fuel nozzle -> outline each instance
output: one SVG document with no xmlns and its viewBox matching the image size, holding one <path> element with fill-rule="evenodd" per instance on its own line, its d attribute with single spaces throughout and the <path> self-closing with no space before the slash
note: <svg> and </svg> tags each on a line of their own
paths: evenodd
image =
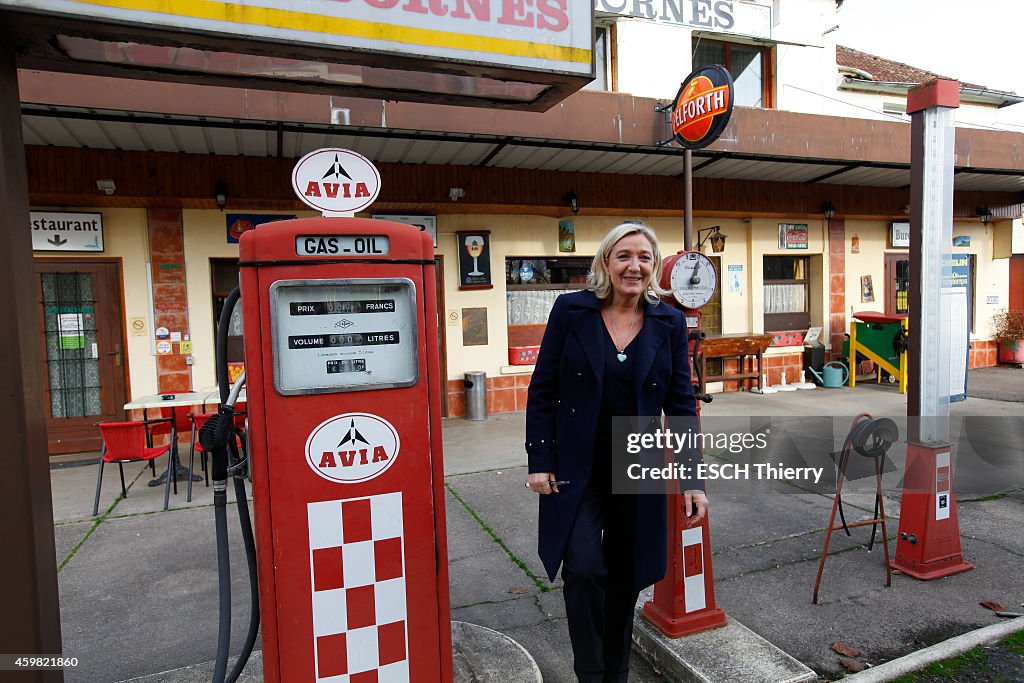
<svg viewBox="0 0 1024 683">
<path fill-rule="evenodd" d="M 217 414 L 210 418 L 199 431 L 199 438 L 204 450 L 211 455 L 211 477 L 216 482 L 222 482 L 227 480 L 229 463 L 228 452 L 228 443 L 234 434 L 233 407 L 226 404 L 222 404 Z"/>
</svg>

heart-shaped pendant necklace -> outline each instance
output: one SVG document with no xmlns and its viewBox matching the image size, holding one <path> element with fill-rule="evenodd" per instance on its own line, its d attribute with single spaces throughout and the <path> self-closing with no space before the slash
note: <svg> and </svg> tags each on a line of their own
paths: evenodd
<svg viewBox="0 0 1024 683">
<path fill-rule="evenodd" d="M 618 331 L 614 320 L 609 316 L 612 327 L 612 340 L 617 352 L 616 358 L 621 363 L 625 362 L 628 357 L 624 351 L 628 343 L 637 319 L 639 309 L 639 305 L 635 308 L 633 317 L 625 338 L 627 343 L 621 345 L 618 339 Z"/>
</svg>

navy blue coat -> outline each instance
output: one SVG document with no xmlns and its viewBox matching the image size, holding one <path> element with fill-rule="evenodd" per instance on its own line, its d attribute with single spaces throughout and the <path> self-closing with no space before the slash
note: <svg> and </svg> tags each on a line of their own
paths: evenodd
<svg viewBox="0 0 1024 683">
<path fill-rule="evenodd" d="M 553 472 L 558 479 L 572 482 L 557 494 L 539 496 L 539 553 L 550 580 L 555 580 L 593 466 L 594 446 L 602 398 L 604 335 L 600 301 L 591 290 L 558 296 L 550 315 L 529 388 L 526 425 L 526 447 L 530 472 Z M 634 343 L 637 406 L 633 416 L 696 416 L 696 408 L 691 378 L 686 323 L 681 312 L 662 303 L 645 305 L 644 323 Z M 634 547 L 634 588 L 638 591 L 663 577 L 666 566 L 666 498 L 662 495 L 638 495 Z M 684 481 L 682 490 L 704 489 L 699 481 Z"/>
</svg>

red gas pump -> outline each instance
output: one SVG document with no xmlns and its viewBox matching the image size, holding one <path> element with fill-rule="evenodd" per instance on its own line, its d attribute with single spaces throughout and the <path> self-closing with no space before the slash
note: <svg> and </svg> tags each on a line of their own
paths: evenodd
<svg viewBox="0 0 1024 683">
<path fill-rule="evenodd" d="M 709 514 L 698 524 L 692 524 L 685 514 L 682 494 L 670 495 L 668 507 L 668 564 L 665 577 L 655 585 L 653 599 L 644 605 L 643 616 L 667 636 L 674 638 L 722 626 L 727 623 L 725 613 L 715 602 L 709 522 Z M 694 361 L 704 333 L 700 328 L 701 309 L 714 295 L 718 279 L 713 263 L 701 252 L 682 251 L 664 260 L 660 287 L 673 291 L 673 297 L 666 302 L 684 311 L 689 331 L 690 356 Z M 701 402 L 711 402 L 711 396 L 697 395 L 697 410 L 699 415 Z M 696 371 L 697 363 L 693 362 L 692 369 Z M 699 391 L 695 382 L 695 395 Z"/>
<path fill-rule="evenodd" d="M 309 218 L 262 225 L 239 239 L 248 401 L 249 443 L 255 513 L 265 681 L 327 681 L 452 681 L 452 662 L 444 500 L 433 242 L 429 235 L 392 222 L 352 218 Z"/>
</svg>

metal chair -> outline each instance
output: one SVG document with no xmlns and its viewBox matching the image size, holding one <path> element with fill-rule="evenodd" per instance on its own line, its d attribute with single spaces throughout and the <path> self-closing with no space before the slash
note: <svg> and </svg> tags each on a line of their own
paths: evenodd
<svg viewBox="0 0 1024 683">
<path fill-rule="evenodd" d="M 189 414 L 189 418 L 191 422 L 191 433 L 189 463 L 188 468 L 190 473 L 193 471 L 195 452 L 200 452 L 201 466 L 204 474 L 206 486 L 209 487 L 209 475 L 207 463 L 207 453 L 199 438 L 199 433 L 203 426 L 217 413 L 200 413 L 198 414 Z M 189 477 L 187 493 L 187 502 L 191 502 L 192 498 L 192 486 L 193 478 Z"/>
<path fill-rule="evenodd" d="M 127 462 L 150 462 L 170 451 L 170 446 L 151 447 L 147 446 L 147 424 L 143 422 L 108 422 L 98 424 L 102 440 L 102 445 L 94 504 L 93 516 L 97 516 L 104 468 L 106 463 L 115 463 L 119 466 L 122 494 L 125 498 L 127 494 L 122 465 Z M 168 499 L 170 483 L 170 477 L 168 472 L 164 498 L 164 510 L 168 510 Z M 168 469 L 173 464 L 168 456 Z"/>
<path fill-rule="evenodd" d="M 171 458 L 175 465 L 175 469 L 169 471 L 168 477 L 173 475 L 172 488 L 174 495 L 178 494 L 177 480 L 184 474 L 180 469 L 179 446 L 179 436 L 189 432 L 191 428 L 191 415 L 187 406 L 160 406 L 161 418 L 146 420 L 148 432 L 148 445 L 152 446 L 154 436 L 168 434 L 169 444 L 172 450 Z M 155 485 L 151 481 L 150 486 Z M 191 478 L 191 471 L 188 472 Z"/>
</svg>

